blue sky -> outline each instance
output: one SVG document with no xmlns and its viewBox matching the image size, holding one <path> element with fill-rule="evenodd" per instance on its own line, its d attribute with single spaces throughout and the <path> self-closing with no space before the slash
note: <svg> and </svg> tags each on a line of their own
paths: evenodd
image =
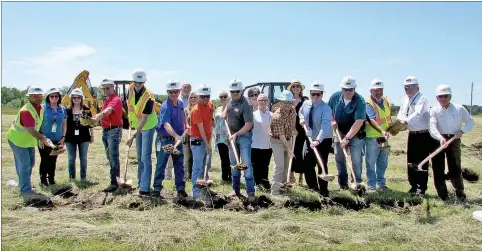
<svg viewBox="0 0 482 251">
<path fill-rule="evenodd" d="M 129 79 L 133 68 L 146 69 L 149 80 L 147 86 L 159 94 L 165 94 L 165 82 L 171 78 L 189 81 L 196 87 L 203 83 L 213 86 L 213 96 L 226 87 L 230 79 L 239 78 L 247 85 L 262 81 L 288 81 L 297 77 L 307 86 L 315 80 L 320 80 L 329 94 L 339 90 L 339 84 L 343 76 L 350 75 L 356 77 L 359 93 L 367 97 L 371 80 L 377 77 L 385 81 L 385 93 L 393 103 L 400 104 L 403 93 L 403 79 L 409 75 L 418 76 L 422 90 L 432 105 L 435 101 L 435 87 L 444 82 L 454 87 L 454 102 L 468 104 L 470 99 L 470 83 L 475 82 L 474 104 L 482 105 L 482 56 L 482 3 L 443 2 L 439 3 L 383 2 L 304 2 L 296 3 L 274 2 L 176 2 L 126 2 L 122 3 L 90 2 L 18 3 L 2 3 L 2 86 L 25 88 L 34 83 L 46 88 L 70 85 L 78 73 L 85 69 L 90 71 L 92 84 L 98 85 L 102 78 Z"/>
</svg>

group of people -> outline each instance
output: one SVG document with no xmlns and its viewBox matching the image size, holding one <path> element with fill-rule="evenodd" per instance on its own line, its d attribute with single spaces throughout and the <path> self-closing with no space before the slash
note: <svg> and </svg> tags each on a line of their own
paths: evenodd
<svg viewBox="0 0 482 251">
<path fill-rule="evenodd" d="M 309 97 L 302 95 L 306 87 L 298 80 L 294 80 L 280 95 L 271 112 L 269 108 L 270 99 L 256 88 L 249 89 L 247 98 L 243 96 L 243 82 L 235 78 L 229 82 L 228 91 L 222 91 L 219 95 L 220 106 L 215 108 L 211 99 L 211 87 L 204 85 L 193 91 L 190 84 L 171 79 L 166 85 L 167 99 L 161 105 L 159 113 L 154 110 L 155 99 L 152 91 L 146 88 L 147 76 L 144 70 L 136 69 L 133 73 L 127 103 L 130 135 L 126 142 L 129 147 L 136 141 L 139 195 L 160 197 L 164 181 L 173 171 L 177 196 L 186 197 L 185 182 L 191 179 L 193 199 L 203 199 L 203 193 L 196 185 L 197 180 L 209 178 L 213 148 L 220 155 L 222 180 L 232 184 L 232 196 L 241 194 L 241 174 L 244 173 L 248 200 L 253 201 L 256 188 L 270 191 L 271 195 L 279 195 L 284 184 L 294 182 L 294 174 L 299 173 L 298 183 L 303 183 L 303 175 L 309 189 L 319 192 L 323 196 L 329 196 L 328 181 L 320 175 L 328 172 L 328 159 L 333 143 L 339 189 L 349 189 L 346 159 L 350 157 L 354 175 L 352 183 L 362 184 L 362 163 L 365 156 L 367 184 L 369 190 L 387 190 L 385 172 L 388 166 L 388 149 L 379 146 L 390 137 L 387 130 L 393 122 L 390 102 L 384 95 L 384 82 L 378 78 L 371 82 L 370 96 L 365 99 L 356 90 L 356 80 L 349 76 L 341 79 L 341 90 L 334 93 L 327 102 L 323 102 L 324 86 L 320 81 L 314 81 L 309 87 Z M 120 173 L 119 148 L 122 137 L 122 101 L 115 91 L 115 82 L 106 78 L 100 85 L 106 97 L 100 112 L 92 116 L 88 107 L 84 105 L 84 96 L 81 89 L 74 89 L 70 94 L 70 103 L 67 108 L 60 105 L 61 93 L 55 88 L 48 90 L 43 101 L 44 93 L 40 87 L 29 87 L 27 95 L 29 100 L 20 110 L 7 135 L 15 160 L 15 165 L 19 180 L 20 192 L 25 195 L 33 194 L 30 178 L 35 159 L 34 148 L 38 146 L 41 159 L 40 168 L 40 181 L 42 185 L 54 184 L 56 156 L 51 154 L 52 146 L 65 144 L 68 151 L 69 175 L 71 179 L 76 179 L 75 162 L 77 148 L 81 164 L 80 176 L 83 181 L 87 178 L 87 149 L 94 140 L 93 129 L 80 123 L 81 118 L 90 117 L 99 122 L 102 129 L 102 140 L 110 167 L 110 184 L 103 192 L 112 192 L 118 189 Z M 448 165 L 448 175 L 459 199 L 465 199 L 461 168 L 460 136 L 472 129 L 474 120 L 464 107 L 451 102 L 452 90 L 446 85 L 437 86 L 435 93 L 438 103 L 430 108 L 426 98 L 419 90 L 419 83 L 417 77 L 409 76 L 404 81 L 405 96 L 396 120 L 408 126 L 407 163 L 408 180 L 411 187 L 409 193 L 423 195 L 427 189 L 428 174 L 408 168 L 408 163 L 419 163 L 437 148 L 444 147 L 432 160 L 435 187 L 440 198 L 444 200 L 449 198 L 445 181 L 445 159 Z M 181 154 L 171 154 L 163 149 L 173 144 Z M 156 155 L 154 175 L 151 159 L 153 143 Z M 274 156 L 273 176 L 269 178 L 269 166 Z M 446 142 L 453 137 L 457 138 L 447 146 Z M 245 170 L 235 167 L 245 165 Z M 422 168 L 428 170 L 428 163 Z"/>
</svg>

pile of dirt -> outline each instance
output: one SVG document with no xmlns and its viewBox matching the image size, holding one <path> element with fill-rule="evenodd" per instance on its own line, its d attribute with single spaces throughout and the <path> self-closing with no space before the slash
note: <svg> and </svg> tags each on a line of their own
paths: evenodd
<svg viewBox="0 0 482 251">
<path fill-rule="evenodd" d="M 482 142 L 478 142 L 480 143 L 475 143 L 470 146 L 475 149 L 482 150 Z"/>
<path fill-rule="evenodd" d="M 260 210 L 262 208 L 267 208 L 275 204 L 267 197 L 263 195 L 256 198 L 256 199 L 253 203 L 249 203 L 245 196 L 231 197 L 226 195 L 220 196 L 216 195 L 208 196 L 207 197 L 206 201 L 193 200 L 192 198 L 174 198 L 173 203 L 184 207 L 190 209 L 223 209 L 231 211 L 246 211 L 251 212 Z"/>
<path fill-rule="evenodd" d="M 83 210 L 89 210 L 95 208 L 99 208 L 105 205 L 111 204 L 114 200 L 114 195 L 107 193 L 79 193 L 79 194 L 65 198 L 61 196 L 54 196 L 52 199 L 55 206 L 60 207 L 66 207 L 78 209 Z"/>
<path fill-rule="evenodd" d="M 406 151 L 402 150 L 391 150 L 390 153 L 390 155 L 398 156 L 401 155 L 405 155 L 406 153 Z"/>
<path fill-rule="evenodd" d="M 347 197 L 334 197 L 332 198 L 324 197 L 317 201 L 313 200 L 309 201 L 299 200 L 289 200 L 285 202 L 284 207 L 291 208 L 306 208 L 312 211 L 322 210 L 327 208 L 336 206 L 345 208 L 345 209 L 357 211 L 371 207 L 369 204 L 362 200 L 355 200 L 351 198 Z"/>
</svg>

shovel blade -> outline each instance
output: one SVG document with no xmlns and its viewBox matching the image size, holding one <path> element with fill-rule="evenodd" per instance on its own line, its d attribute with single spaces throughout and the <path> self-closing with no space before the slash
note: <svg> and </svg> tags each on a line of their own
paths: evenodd
<svg viewBox="0 0 482 251">
<path fill-rule="evenodd" d="M 413 170 L 421 172 L 428 172 L 428 170 L 425 170 L 418 167 L 419 166 L 411 163 L 408 163 L 408 167 Z"/>
<path fill-rule="evenodd" d="M 330 182 L 334 180 L 335 178 L 335 176 L 333 175 L 325 175 L 322 174 L 318 175 L 319 178 L 328 182 Z"/>
</svg>

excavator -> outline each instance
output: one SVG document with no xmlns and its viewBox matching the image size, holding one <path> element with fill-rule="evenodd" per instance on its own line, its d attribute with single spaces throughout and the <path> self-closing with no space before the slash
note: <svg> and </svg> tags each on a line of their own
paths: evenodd
<svg viewBox="0 0 482 251">
<path fill-rule="evenodd" d="M 92 87 L 89 77 L 89 71 L 85 70 L 78 74 L 73 83 L 68 90 L 66 96 L 65 94 L 60 104 L 67 107 L 70 103 L 70 96 L 69 96 L 73 89 L 77 88 L 81 88 L 84 95 L 84 103 L 90 110 L 93 115 L 97 114 L 101 109 L 103 105 L 103 101 L 104 97 L 103 92 L 100 88 L 96 88 Z M 114 80 L 115 86 L 115 91 L 117 95 L 121 98 L 123 107 L 123 129 L 129 129 L 127 101 L 130 89 L 134 83 L 128 80 Z M 161 104 L 161 100 L 155 100 L 154 105 L 154 111 L 159 114 Z"/>
</svg>

